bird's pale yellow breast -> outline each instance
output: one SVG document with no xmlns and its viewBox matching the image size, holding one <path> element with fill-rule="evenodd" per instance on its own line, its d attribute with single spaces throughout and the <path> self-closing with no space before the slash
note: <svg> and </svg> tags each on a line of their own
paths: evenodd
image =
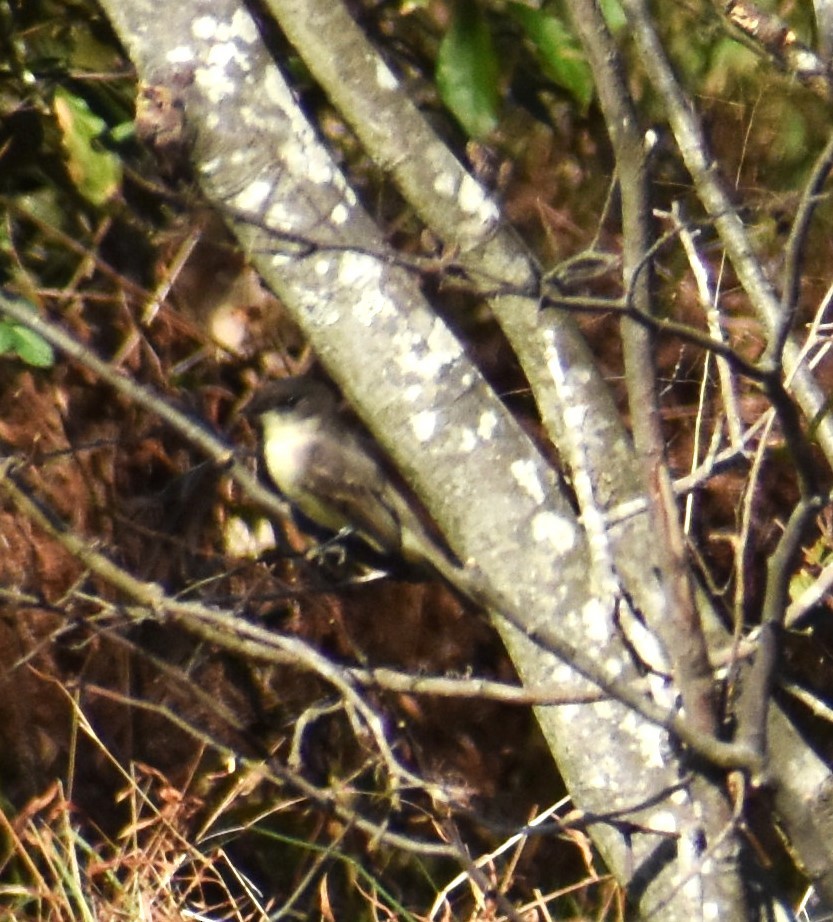
<svg viewBox="0 0 833 922">
<path fill-rule="evenodd" d="M 320 423 L 318 418 L 300 419 L 275 412 L 268 411 L 261 416 L 264 442 L 263 455 L 270 476 L 284 497 L 313 522 L 327 529 L 337 532 L 351 524 L 339 509 L 307 487 L 305 482 L 308 476 L 308 457 L 318 438 Z"/>
<path fill-rule="evenodd" d="M 301 421 L 294 419 L 287 420 L 283 415 L 277 412 L 266 412 L 261 417 L 264 441 L 264 458 L 269 474 L 282 493 L 291 501 L 295 500 L 302 486 L 306 457 L 310 442 L 315 434 L 316 420 Z"/>
</svg>

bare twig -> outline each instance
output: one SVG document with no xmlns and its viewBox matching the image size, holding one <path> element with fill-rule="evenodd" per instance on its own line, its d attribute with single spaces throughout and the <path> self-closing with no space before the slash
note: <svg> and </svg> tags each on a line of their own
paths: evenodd
<svg viewBox="0 0 833 922">
<path fill-rule="evenodd" d="M 773 349 L 776 355 L 780 353 L 793 324 L 800 294 L 801 271 L 806 244 L 811 222 L 817 207 L 821 201 L 821 193 L 833 167 L 833 134 L 816 160 L 813 170 L 803 190 L 798 210 L 793 221 L 786 247 L 786 255 L 782 296 L 783 319 Z"/>
<path fill-rule="evenodd" d="M 738 213 L 725 189 L 708 149 L 702 128 L 690 101 L 683 92 L 672 70 L 666 54 L 653 25 L 645 0 L 622 0 L 640 52 L 640 57 L 652 83 L 664 102 L 671 127 L 686 166 L 693 178 L 698 196 L 714 222 L 717 231 L 753 310 L 771 337 L 763 370 L 772 371 L 781 367 L 771 361 L 778 356 L 770 352 L 773 337 L 781 327 L 781 306 L 757 256 Z M 819 387 L 805 369 L 797 367 L 792 388 L 805 415 L 812 420 L 824 404 L 824 397 Z M 833 461 L 833 420 L 826 418 L 820 422 L 818 436 L 828 461 Z M 789 337 L 784 345 L 783 353 L 787 366 L 795 362 L 800 349 Z"/>
<path fill-rule="evenodd" d="M 91 370 L 115 390 L 160 418 L 213 461 L 219 468 L 227 470 L 253 500 L 278 518 L 284 518 L 290 513 L 287 505 L 278 498 L 276 494 L 260 485 L 245 466 L 236 460 L 232 448 L 215 437 L 203 426 L 173 407 L 157 394 L 118 371 L 115 367 L 99 358 L 88 348 L 67 333 L 57 324 L 35 313 L 25 304 L 2 293 L 0 297 L 0 312 L 37 333 L 78 363 Z"/>
<path fill-rule="evenodd" d="M 710 335 L 714 341 L 725 342 L 718 305 L 717 290 L 712 290 L 709 269 L 697 250 L 695 243 L 695 236 L 685 224 L 680 213 L 680 204 L 675 202 L 672 208 L 672 217 L 680 231 L 680 239 L 689 261 L 690 266 L 696 282 L 701 305 L 704 310 Z M 742 427 L 735 385 L 731 375 L 729 362 L 725 357 L 717 356 L 716 362 L 721 385 L 721 394 L 726 415 L 730 444 L 737 449 L 742 443 L 741 431 Z"/>
</svg>

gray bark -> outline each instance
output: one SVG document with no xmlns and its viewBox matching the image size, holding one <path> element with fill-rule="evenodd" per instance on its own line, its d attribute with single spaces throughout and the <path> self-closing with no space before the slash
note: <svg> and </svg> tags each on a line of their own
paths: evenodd
<svg viewBox="0 0 833 922">
<path fill-rule="evenodd" d="M 554 474 L 483 380 L 459 342 L 422 297 L 412 274 L 399 266 L 301 111 L 247 13 L 233 0 L 187 0 L 160 11 L 154 0 L 104 0 L 103 6 L 146 83 L 182 85 L 188 121 L 195 134 L 193 157 L 205 195 L 223 212 L 258 270 L 291 310 L 320 358 L 444 531 L 455 552 L 487 575 L 502 608 L 505 600 L 525 618 L 526 630 L 497 618 L 518 670 L 528 684 L 555 678 L 587 687 L 580 675 L 531 638 L 554 630 L 621 682 L 637 676 L 613 617 L 613 600 L 594 577 L 598 561 Z M 610 825 L 594 825 L 592 835 L 619 881 L 639 887 L 639 909 L 663 919 L 737 918 L 712 901 L 709 876 L 736 875 L 736 841 L 731 834 L 705 865 L 698 844 L 701 808 L 686 789 L 663 796 L 686 772 L 663 730 L 615 699 L 600 703 L 538 709 L 540 722 L 576 805 L 594 814 L 650 804 L 629 814 L 630 821 L 679 836 L 677 841 L 640 833 L 628 840 Z M 537 269 L 493 203 L 420 119 L 382 59 L 352 43 L 360 40 L 345 22 L 340 4 L 275 3 L 275 15 L 303 55 L 313 39 L 323 53 L 313 70 L 383 166 L 389 167 L 420 214 L 489 288 L 497 281 L 522 286 L 534 281 Z M 621 423 L 569 316 L 540 317 L 536 297 L 497 298 L 492 305 L 521 360 L 557 442 L 582 433 L 579 449 L 594 480 L 594 497 L 601 514 L 645 500 L 640 474 Z M 664 588 L 650 578 L 652 533 L 646 514 L 638 512 L 609 531 L 616 571 L 650 625 L 663 617 Z M 788 764 L 775 761 L 781 785 L 812 826 L 806 795 Z M 782 732 L 812 765 L 817 788 L 829 785 L 829 776 L 776 713 Z M 657 688 L 657 704 L 671 708 L 675 690 Z"/>
</svg>

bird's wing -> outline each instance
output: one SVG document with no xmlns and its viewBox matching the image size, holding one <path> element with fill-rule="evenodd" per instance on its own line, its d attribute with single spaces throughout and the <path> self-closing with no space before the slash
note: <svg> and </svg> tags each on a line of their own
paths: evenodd
<svg viewBox="0 0 833 922">
<path fill-rule="evenodd" d="M 387 496 L 387 476 L 364 446 L 357 446 L 357 450 L 351 453 L 350 470 L 334 478 L 327 463 L 329 452 L 324 452 L 315 444 L 308 449 L 304 474 L 306 492 L 319 498 L 314 509 L 300 509 L 309 517 L 334 531 L 350 526 L 375 549 L 384 553 L 398 553 L 401 548 L 402 537 L 399 517 L 396 506 Z M 344 437 L 352 440 L 351 434 Z"/>
</svg>

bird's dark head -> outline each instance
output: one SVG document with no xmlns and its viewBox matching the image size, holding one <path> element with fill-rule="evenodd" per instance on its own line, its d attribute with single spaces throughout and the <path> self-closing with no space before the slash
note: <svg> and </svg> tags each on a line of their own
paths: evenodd
<svg viewBox="0 0 833 922">
<path fill-rule="evenodd" d="M 249 418 L 258 419 L 267 414 L 274 414 L 286 418 L 305 419 L 315 416 L 327 415 L 336 411 L 337 403 L 336 396 L 328 386 L 321 382 L 305 376 L 295 376 L 270 382 L 258 390 L 243 411 Z"/>
</svg>

